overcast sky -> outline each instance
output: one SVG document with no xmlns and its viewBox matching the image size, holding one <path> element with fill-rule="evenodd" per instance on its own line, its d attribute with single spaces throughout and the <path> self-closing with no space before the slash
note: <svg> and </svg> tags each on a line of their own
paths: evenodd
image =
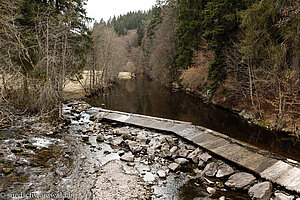
<svg viewBox="0 0 300 200">
<path fill-rule="evenodd" d="M 88 0 L 87 5 L 87 11 L 88 17 L 94 18 L 95 20 L 99 21 L 103 18 L 106 22 L 111 16 L 112 18 L 115 14 L 117 16 L 121 14 L 125 14 L 130 11 L 145 10 L 151 9 L 154 4 L 155 4 L 156 0 Z"/>
</svg>

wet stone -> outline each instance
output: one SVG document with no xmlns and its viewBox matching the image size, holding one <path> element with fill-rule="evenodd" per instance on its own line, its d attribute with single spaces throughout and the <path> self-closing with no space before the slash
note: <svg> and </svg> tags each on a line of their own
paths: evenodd
<svg viewBox="0 0 300 200">
<path fill-rule="evenodd" d="M 187 157 L 187 156 L 189 152 L 186 146 L 185 145 L 181 145 L 179 149 L 178 154 L 180 157 Z"/>
<path fill-rule="evenodd" d="M 212 157 L 212 156 L 207 153 L 203 153 L 199 158 L 199 160 L 201 160 L 205 162 L 209 161 Z"/>
<path fill-rule="evenodd" d="M 142 146 L 136 142 L 134 141 L 127 141 L 127 145 L 128 144 L 130 150 L 134 153 L 140 152 L 142 150 Z"/>
<path fill-rule="evenodd" d="M 161 170 L 157 171 L 158 176 L 161 178 L 165 178 L 166 176 L 166 172 L 164 170 Z"/>
<path fill-rule="evenodd" d="M 172 137 L 164 137 L 163 140 L 165 142 L 171 146 L 174 146 L 175 144 L 175 142 Z"/>
<path fill-rule="evenodd" d="M 199 148 L 196 149 L 191 153 L 188 155 L 188 159 L 192 160 L 194 163 L 198 163 L 199 158 L 198 157 L 201 152 Z"/>
<path fill-rule="evenodd" d="M 178 147 L 177 146 L 173 146 L 170 150 L 170 152 L 173 156 L 175 154 L 178 149 Z"/>
<path fill-rule="evenodd" d="M 242 172 L 238 173 L 237 173 L 230 176 L 228 180 L 225 184 L 226 186 L 231 187 L 235 189 L 241 189 L 245 187 L 254 183 L 256 179 L 253 175 L 248 173 Z"/>
<path fill-rule="evenodd" d="M 228 176 L 234 173 L 234 172 L 233 168 L 226 164 L 223 164 L 219 166 L 218 169 L 216 176 L 218 178 L 220 178 Z"/>
<path fill-rule="evenodd" d="M 258 200 L 269 200 L 271 196 L 272 192 L 272 184 L 269 182 L 261 182 L 263 183 L 258 183 L 251 187 L 248 192 L 249 196 L 253 199 Z"/>
<path fill-rule="evenodd" d="M 187 162 L 188 164 L 188 160 L 184 158 L 178 158 L 174 160 L 177 164 L 182 165 L 186 164 Z"/>
<path fill-rule="evenodd" d="M 207 192 L 213 195 L 216 193 L 216 189 L 211 187 L 207 187 Z"/>
<path fill-rule="evenodd" d="M 294 198 L 294 196 L 283 194 L 285 193 L 277 192 L 276 192 L 275 191 L 273 200 L 293 200 Z"/>
<path fill-rule="evenodd" d="M 212 163 L 207 164 L 203 171 L 203 174 L 210 177 L 216 176 L 214 175 L 216 174 L 218 169 L 218 165 L 214 162 L 210 162 Z"/>
<path fill-rule="evenodd" d="M 128 152 L 130 153 L 126 153 L 122 156 L 119 158 L 123 161 L 130 162 L 132 162 L 134 161 L 134 155 L 131 154 L 133 153 Z"/>
<path fill-rule="evenodd" d="M 179 168 L 179 164 L 175 163 L 172 163 L 168 165 L 169 169 L 173 170 L 171 171 L 175 171 Z"/>
</svg>

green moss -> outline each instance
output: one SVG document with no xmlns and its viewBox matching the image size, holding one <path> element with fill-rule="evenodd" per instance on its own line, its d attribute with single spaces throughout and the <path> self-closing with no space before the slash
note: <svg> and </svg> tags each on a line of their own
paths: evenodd
<svg viewBox="0 0 300 200">
<path fill-rule="evenodd" d="M 13 168 L 3 168 L 2 170 L 5 175 L 6 173 L 6 175 L 11 173 L 13 170 Z"/>
</svg>

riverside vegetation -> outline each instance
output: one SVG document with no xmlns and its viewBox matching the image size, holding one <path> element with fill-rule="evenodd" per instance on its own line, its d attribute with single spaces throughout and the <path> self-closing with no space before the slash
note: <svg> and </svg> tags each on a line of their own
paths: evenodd
<svg viewBox="0 0 300 200">
<path fill-rule="evenodd" d="M 59 111 L 64 97 L 62 91 L 68 80 L 79 81 L 84 88 L 86 94 L 94 94 L 100 92 L 115 80 L 121 70 L 138 74 L 143 73 L 162 84 L 180 88 L 194 93 L 215 103 L 234 110 L 245 111 L 260 125 L 278 130 L 286 130 L 299 135 L 300 96 L 299 91 L 299 2 L 290 0 L 279 1 L 273 0 L 254 0 L 232 1 L 206 0 L 159 0 L 151 10 L 132 12 L 112 18 L 106 22 L 102 20 L 95 23 L 91 31 L 85 25 L 92 20 L 86 17 L 85 0 L 66 0 L 62 1 L 24 0 L 11 1 L 3 0 L 0 4 L 0 39 L 1 63 L 0 68 L 1 102 L 14 104 L 31 112 L 40 112 Z M 88 70 L 89 82 L 82 83 L 81 70 Z"/>
<path fill-rule="evenodd" d="M 54 191 L 57 183 L 61 188 L 67 188 L 68 182 L 71 192 L 81 184 L 87 187 L 94 185 L 93 190 L 88 195 L 100 195 L 103 189 L 91 180 L 96 177 L 106 179 L 105 175 L 98 175 L 96 163 L 83 163 L 84 153 L 81 158 L 74 157 L 76 165 L 73 172 L 68 171 L 74 160 L 68 160 L 73 151 L 86 151 L 88 147 L 72 148 L 80 143 L 63 134 L 71 128 L 58 123 L 63 119 L 63 101 L 74 96 L 62 90 L 70 80 L 79 82 L 84 89 L 86 95 L 101 94 L 116 80 L 119 72 L 124 71 L 137 74 L 143 74 L 162 84 L 186 90 L 230 109 L 242 111 L 243 116 L 249 116 L 262 125 L 278 130 L 287 130 L 299 137 L 300 117 L 299 39 L 300 9 L 299 1 L 287 0 L 246 0 L 238 1 L 224 0 L 158 0 L 156 5 L 149 11 L 138 11 L 114 17 L 107 21 L 95 22 L 93 28 L 89 29 L 87 25 L 92 19 L 87 18 L 85 8 L 86 0 L 0 0 L 0 109 L 1 146 L 5 152 L 1 154 L 1 193 L 13 188 L 16 193 L 22 191 L 22 182 L 40 180 L 39 174 L 42 170 L 46 181 L 53 183 L 51 188 L 44 188 L 43 181 L 34 186 L 26 185 L 28 192 L 35 186 L 45 192 Z M 36 114 L 42 123 L 53 120 L 60 133 L 56 139 L 55 127 L 31 127 Z M 271 189 L 270 183 L 262 183 L 269 195 L 280 197 L 288 195 Z M 223 188 L 213 181 L 204 196 L 214 195 L 212 191 Z M 222 163 L 217 161 L 209 166 L 218 171 Z M 138 188 L 147 196 L 149 187 L 142 186 Z M 115 173 L 119 173 L 120 164 L 114 164 Z M 171 170 L 185 159 L 172 163 Z M 83 83 L 82 70 L 88 76 Z M 77 183 L 73 181 L 80 176 L 82 181 Z M 163 176 L 166 171 L 161 171 L 157 176 Z M 61 181 L 70 174 L 69 180 Z M 70 142 L 71 148 L 64 144 Z M 25 169 L 32 170 L 29 175 Z M 77 113 L 75 117 L 83 117 Z M 21 187 L 13 187 L 19 183 Z M 90 141 L 84 141 L 88 146 Z M 131 177 L 133 182 L 138 180 Z M 45 138 L 40 138 L 41 133 Z"/>
</svg>

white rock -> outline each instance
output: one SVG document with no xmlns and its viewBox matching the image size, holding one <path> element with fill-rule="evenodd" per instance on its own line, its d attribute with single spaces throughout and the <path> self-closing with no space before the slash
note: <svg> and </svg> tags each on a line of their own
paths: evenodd
<svg viewBox="0 0 300 200">
<path fill-rule="evenodd" d="M 201 152 L 199 148 L 196 149 L 191 153 L 188 155 L 188 159 L 191 159 L 194 163 L 198 163 L 199 158 L 198 157 L 200 153 Z"/>
<path fill-rule="evenodd" d="M 216 176 L 217 178 L 221 178 L 227 176 L 228 176 L 234 173 L 234 172 L 233 168 L 226 164 L 222 164 L 222 165 L 218 167 L 218 170 Z"/>
<path fill-rule="evenodd" d="M 271 196 L 272 192 L 272 184 L 269 182 L 261 182 L 263 183 L 258 183 L 251 187 L 248 192 L 249 196 L 253 199 L 260 200 L 269 200 Z"/>
<path fill-rule="evenodd" d="M 172 163 L 167 166 L 173 171 L 175 171 L 179 168 L 179 164 L 176 163 Z"/>
<path fill-rule="evenodd" d="M 130 152 L 128 153 L 127 153 L 120 157 L 121 160 L 128 162 L 133 162 L 134 160 L 134 154 L 133 156 L 131 152 Z"/>
<path fill-rule="evenodd" d="M 216 189 L 215 189 L 211 187 L 207 187 L 207 192 L 213 195 L 214 194 L 216 193 Z"/>
<path fill-rule="evenodd" d="M 203 153 L 199 158 L 199 160 L 201 160 L 205 162 L 206 162 L 212 158 L 212 156 L 207 153 Z"/>
<path fill-rule="evenodd" d="M 249 185 L 253 184 L 256 179 L 253 175 L 245 172 L 239 172 L 241 173 L 237 173 L 230 176 L 228 180 L 225 184 L 226 186 L 234 188 L 241 189 Z"/>
<path fill-rule="evenodd" d="M 273 200 L 293 200 L 294 198 L 294 196 L 287 195 L 280 192 L 275 192 L 274 194 L 275 198 L 274 196 Z"/>
<path fill-rule="evenodd" d="M 162 170 L 158 170 L 157 173 L 160 178 L 165 178 L 166 176 L 166 172 Z"/>
<path fill-rule="evenodd" d="M 187 162 L 188 164 L 188 160 L 184 158 L 178 158 L 174 160 L 177 164 L 182 165 L 186 164 Z"/>
<path fill-rule="evenodd" d="M 216 176 L 215 175 L 218 169 L 218 165 L 216 163 L 212 162 L 212 163 L 207 164 L 203 171 L 203 174 L 210 177 Z"/>
<path fill-rule="evenodd" d="M 218 199 L 220 200 L 226 200 L 226 198 L 227 197 L 223 196 Z"/>
</svg>

